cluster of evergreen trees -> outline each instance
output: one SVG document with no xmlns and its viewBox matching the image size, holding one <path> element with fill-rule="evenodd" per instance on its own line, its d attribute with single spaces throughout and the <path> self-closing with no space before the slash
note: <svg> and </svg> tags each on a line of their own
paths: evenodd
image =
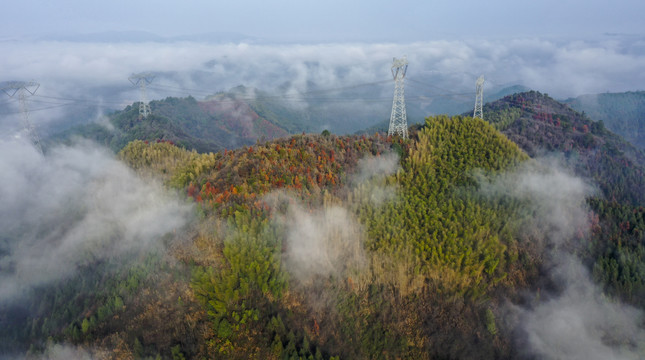
<svg viewBox="0 0 645 360">
<path fill-rule="evenodd" d="M 3 337 L 14 340 L 18 348 L 32 345 L 30 354 L 40 354 L 52 341 L 96 349 L 112 349 L 111 358 L 325 359 L 330 358 L 516 358 L 522 355 L 511 329 L 502 319 L 501 303 L 521 299 L 524 291 L 546 284 L 539 241 L 545 236 L 534 230 L 533 215 L 524 200 L 482 194 L 481 184 L 524 166 L 541 148 L 560 152 L 575 173 L 597 180 L 601 192 L 588 200 L 591 230 L 579 252 L 596 280 L 605 286 L 608 294 L 640 307 L 645 306 L 645 265 L 642 157 L 596 123 L 541 94 L 532 92 L 512 96 L 486 106 L 484 114 L 491 123 L 468 117 L 428 117 L 423 126 L 412 128 L 409 140 L 380 136 L 299 135 L 215 153 L 191 152 L 168 141 L 131 141 L 117 155 L 142 176 L 158 178 L 195 206 L 195 219 L 186 232 L 168 235 L 166 253 L 136 254 L 117 263 L 92 264 L 93 270 L 62 283 L 35 289 L 38 296 L 21 320 L 21 330 L 4 330 Z M 340 249 L 356 248 L 349 261 L 329 271 L 314 273 L 303 280 L 289 263 L 294 242 L 309 241 L 307 231 L 293 232 L 300 215 L 309 229 L 336 225 L 324 216 L 337 208 L 353 228 L 318 232 L 324 244 L 339 244 Z M 398 155 L 397 169 L 390 173 L 361 176 L 367 160 L 384 161 Z M 308 256 L 321 256 L 314 247 Z"/>
</svg>

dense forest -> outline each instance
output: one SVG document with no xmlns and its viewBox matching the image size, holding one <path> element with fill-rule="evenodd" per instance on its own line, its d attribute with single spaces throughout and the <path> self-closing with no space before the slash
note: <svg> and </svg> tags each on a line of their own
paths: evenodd
<svg viewBox="0 0 645 360">
<path fill-rule="evenodd" d="M 575 110 L 585 113 L 594 120 L 602 121 L 609 130 L 623 137 L 641 150 L 645 150 L 645 91 L 630 92 L 621 93 L 606 93 L 590 95 L 585 95 L 563 101 Z"/>
<path fill-rule="evenodd" d="M 50 143 L 54 144 L 60 142 L 70 143 L 74 138 L 79 137 L 90 139 L 117 152 L 133 140 L 154 141 L 160 140 L 172 142 L 182 147 L 203 152 L 217 151 L 227 148 L 233 148 L 253 144 L 259 139 L 268 140 L 285 136 L 295 129 L 294 125 L 286 121 L 277 121 L 281 117 L 264 108 L 261 116 L 244 101 L 236 98 L 236 92 L 215 95 L 204 101 L 197 101 L 194 97 L 180 98 L 169 97 L 163 100 L 150 101 L 151 115 L 140 119 L 138 103 L 109 115 L 103 121 L 80 125 L 53 136 Z"/>
<path fill-rule="evenodd" d="M 645 200 L 645 155 L 629 143 L 606 129 L 602 121 L 592 121 L 585 113 L 579 113 L 543 94 L 535 91 L 513 95 L 486 105 L 484 115 L 494 126 L 525 150 L 530 156 L 558 156 L 575 174 L 592 182 L 598 189 L 594 196 L 588 197 L 588 204 L 594 215 L 593 238 L 585 254 L 585 260 L 593 270 L 593 276 L 612 293 L 631 303 L 641 307 L 645 305 L 643 254 L 643 216 Z"/>
<path fill-rule="evenodd" d="M 82 357 L 113 359 L 358 359 L 464 359 L 565 358 L 573 355 L 561 337 L 551 343 L 549 335 L 567 337 L 571 331 L 535 325 L 550 319 L 588 282 L 587 300 L 597 307 L 615 309 L 611 319 L 597 324 L 568 311 L 569 319 L 584 321 L 589 330 L 584 339 L 602 354 L 642 357 L 645 353 L 640 309 L 645 308 L 645 228 L 643 154 L 596 122 L 536 91 L 508 96 L 484 107 L 484 120 L 463 116 L 435 116 L 410 129 L 410 140 L 377 133 L 366 135 L 303 134 L 252 143 L 216 152 L 200 152 L 162 135 L 121 144 L 117 157 L 142 179 L 159 182 L 167 192 L 176 193 L 191 210 L 190 222 L 161 237 L 161 247 L 134 249 L 110 258 L 91 258 L 94 250 L 88 247 L 86 260 L 69 277 L 32 287 L 18 302 L 0 303 L 0 353 L 23 354 L 28 358 Z M 578 264 L 590 277 L 576 277 L 576 288 L 560 269 L 567 264 Z M 2 234 L 2 243 L 20 240 L 20 229 Z M 147 126 L 143 120 L 131 126 Z"/>
<path fill-rule="evenodd" d="M 73 120 L 68 122 L 77 124 L 65 130 L 48 129 L 53 135 L 46 142 L 51 145 L 62 142 L 69 144 L 78 137 L 90 139 L 117 152 L 133 140 L 154 141 L 169 141 L 189 150 L 194 149 L 201 153 L 218 151 L 252 145 L 257 141 L 266 141 L 286 136 L 290 134 L 317 133 L 327 130 L 337 134 L 356 132 L 363 134 L 387 131 L 388 120 L 379 118 L 382 114 L 388 114 L 391 98 L 381 100 L 383 88 L 350 87 L 346 89 L 320 89 L 301 94 L 289 93 L 289 87 L 287 83 L 276 94 L 240 85 L 227 91 L 208 96 L 200 101 L 191 96 L 184 98 L 171 97 L 150 102 L 151 114 L 146 118 L 139 118 L 139 102 L 90 121 Z M 410 124 L 421 123 L 428 113 L 446 113 L 457 114 L 467 108 L 471 102 L 462 95 L 455 97 L 443 97 L 439 100 L 423 97 L 409 103 L 407 113 Z M 487 99 L 493 101 L 522 88 L 517 86 L 502 89 L 492 94 L 487 94 Z M 74 119 L 97 118 L 91 110 L 85 109 L 84 113 L 79 110 L 74 113 Z M 362 98 L 373 99 L 366 103 L 362 103 Z M 417 82 L 417 92 L 422 88 Z M 337 101 L 338 96 L 347 100 Z"/>
</svg>

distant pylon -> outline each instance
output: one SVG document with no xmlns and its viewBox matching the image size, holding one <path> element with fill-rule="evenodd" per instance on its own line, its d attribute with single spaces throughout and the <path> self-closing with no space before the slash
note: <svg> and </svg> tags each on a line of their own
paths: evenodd
<svg viewBox="0 0 645 360">
<path fill-rule="evenodd" d="M 473 118 L 477 118 L 477 117 L 483 120 L 483 92 L 484 76 L 482 75 L 477 79 L 476 84 L 476 98 L 474 111 L 473 116 Z"/>
<path fill-rule="evenodd" d="M 403 58 L 399 59 L 394 58 L 392 67 L 391 68 L 392 75 L 395 82 L 395 86 L 392 109 L 388 133 L 388 135 L 398 135 L 404 138 L 408 138 L 408 131 L 406 109 L 404 95 L 404 79 L 407 71 L 408 63 L 406 55 Z"/>
<path fill-rule="evenodd" d="M 27 95 L 34 95 L 41 84 L 34 82 L 11 81 L 2 84 L 1 90 L 10 97 L 14 97 L 17 93 L 22 117 L 23 127 L 33 144 L 42 155 L 43 151 L 39 135 L 35 127 L 31 123 L 29 119 L 29 112 L 27 104 Z"/>
<path fill-rule="evenodd" d="M 133 74 L 128 78 L 131 83 L 136 86 L 138 85 L 140 88 L 140 97 L 139 114 L 140 118 L 146 118 L 151 112 L 149 104 L 147 99 L 146 84 L 150 84 L 154 78 L 154 74 L 150 73 L 139 73 L 137 74 Z"/>
</svg>

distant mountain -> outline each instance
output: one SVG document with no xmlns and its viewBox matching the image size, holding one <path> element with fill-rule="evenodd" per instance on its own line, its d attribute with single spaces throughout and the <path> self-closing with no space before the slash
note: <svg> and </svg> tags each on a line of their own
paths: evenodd
<svg viewBox="0 0 645 360">
<path fill-rule="evenodd" d="M 103 176 L 85 187 L 70 185 L 79 198 L 47 216 L 40 227 L 17 226 L 0 235 L 0 249 L 7 265 L 1 270 L 13 275 L 12 260 L 26 253 L 40 260 L 51 256 L 38 248 L 27 250 L 22 239 L 76 237 L 79 222 L 92 241 L 77 241 L 84 247 L 71 257 L 79 264 L 73 275 L 39 285 L 20 299 L 0 305 L 0 353 L 16 358 L 46 356 L 57 349 L 78 357 L 116 353 L 118 358 L 329 359 L 405 358 L 422 359 L 542 359 L 526 341 L 528 331 L 560 332 L 562 308 L 610 351 L 643 354 L 643 344 L 622 334 L 643 333 L 640 319 L 625 319 L 634 309 L 620 307 L 623 302 L 645 309 L 645 187 L 643 154 L 602 125 L 543 94 L 532 91 L 507 96 L 484 106 L 484 121 L 466 116 L 434 116 L 411 128 L 409 139 L 371 135 L 299 134 L 229 150 L 199 154 L 166 142 L 131 141 L 116 156 L 138 173 L 155 176 L 192 206 L 195 216 L 187 225 L 159 238 L 167 245 L 110 259 L 96 256 L 120 235 L 125 221 L 136 235 L 151 231 L 137 228 L 140 215 L 121 220 L 120 197 L 106 196 L 130 191 L 132 179 L 95 191 Z M 151 103 L 153 115 L 140 121 L 136 105 L 111 115 L 102 140 L 119 145 L 128 136 L 208 142 L 209 147 L 290 131 L 309 125 L 303 110 L 284 107 L 270 95 L 241 87 L 200 102 L 192 98 L 171 98 Z M 585 275 L 569 279 L 552 252 L 577 258 L 597 283 L 592 285 Z M 119 231 L 104 233 L 104 211 L 114 207 L 120 217 L 107 217 Z M 141 196 L 137 209 L 158 207 L 154 197 Z M 581 191 L 583 178 L 595 182 L 600 190 L 592 194 Z M 604 310 L 620 321 L 586 321 Z M 543 156 L 560 158 L 561 165 L 553 166 L 534 159 Z M 88 207 L 101 216 L 88 222 Z M 53 186 L 44 193 L 56 195 L 60 187 Z M 589 305 L 574 309 L 576 301 Z M 569 341 L 555 344 L 566 349 Z"/>
<path fill-rule="evenodd" d="M 620 135 L 642 150 L 645 150 L 645 91 L 639 91 L 635 92 L 613 93 L 607 93 L 591 95 L 584 95 L 563 101 L 574 109 L 578 111 L 584 112 L 593 119 L 603 121 L 606 127 L 612 131 Z"/>
<path fill-rule="evenodd" d="M 470 110 L 472 116 L 472 111 L 474 107 L 475 99 L 475 92 L 471 94 L 455 95 L 446 94 L 438 98 L 426 109 L 431 112 L 424 116 L 440 114 L 455 115 L 464 113 Z M 491 102 L 508 95 L 527 91 L 530 89 L 521 85 L 514 85 L 512 86 L 494 89 L 485 89 L 484 94 L 484 102 Z"/>
<path fill-rule="evenodd" d="M 65 141 L 76 136 L 88 138 L 117 151 L 133 140 L 172 142 L 187 149 L 194 149 L 200 152 L 208 152 L 239 147 L 252 144 L 259 140 L 268 140 L 289 135 L 288 126 L 283 126 L 278 122 L 279 117 L 268 110 L 262 113 L 266 118 L 259 115 L 245 102 L 237 99 L 231 94 L 220 94 L 203 101 L 197 101 L 194 97 L 180 98 L 167 98 L 163 100 L 150 102 L 152 114 L 143 119 L 139 118 L 138 103 L 130 106 L 109 116 L 106 121 L 77 126 L 52 137 L 50 142 Z"/>
<path fill-rule="evenodd" d="M 645 226 L 645 155 L 626 140 L 606 129 L 602 121 L 593 121 L 586 114 L 578 112 L 546 95 L 532 91 L 509 96 L 484 106 L 484 118 L 524 150 L 532 157 L 556 157 L 571 172 L 591 183 L 598 190 L 586 201 L 591 211 L 589 220 L 593 241 L 585 243 L 588 248 L 580 250 L 580 254 L 596 281 L 604 287 L 605 291 L 641 308 L 645 307 L 645 248 L 643 241 Z M 637 93 L 628 96 L 638 98 Z"/>
<path fill-rule="evenodd" d="M 491 102 L 497 100 L 506 96 L 511 95 L 518 93 L 531 91 L 528 87 L 521 85 L 511 85 L 513 86 L 504 87 L 498 90 L 493 91 L 490 95 L 487 91 L 484 91 L 484 102 Z"/>
<path fill-rule="evenodd" d="M 561 154 L 579 175 L 595 181 L 607 199 L 613 199 L 632 204 L 645 204 L 645 182 L 642 177 L 645 172 L 645 155 L 624 139 L 604 128 L 603 122 L 592 121 L 586 114 L 579 113 L 568 106 L 538 92 L 531 91 L 512 95 L 485 105 L 483 109 L 484 118 L 533 157 L 542 155 Z"/>
<path fill-rule="evenodd" d="M 284 96 L 240 85 L 232 89 L 228 92 L 206 98 L 211 101 L 223 98 L 234 98 L 240 106 L 242 104 L 251 111 L 270 122 L 284 129 L 289 133 L 293 134 L 303 132 L 320 132 L 319 126 L 311 122 L 311 117 L 306 107 L 296 107 L 282 100 Z"/>
<path fill-rule="evenodd" d="M 474 108 L 474 102 L 475 98 L 474 93 L 467 96 L 463 94 L 455 95 L 446 95 L 437 97 L 424 107 L 418 107 L 415 101 L 406 103 L 406 108 L 408 116 L 408 124 L 411 125 L 423 123 L 422 119 L 428 116 L 440 114 L 452 115 L 463 114 L 472 116 L 472 112 Z M 521 85 L 512 85 L 514 86 L 504 87 L 489 94 L 485 91 L 484 98 L 484 102 L 489 102 L 494 101 L 511 94 L 528 91 L 529 89 Z M 358 133 L 363 133 L 370 134 L 376 132 L 387 132 L 389 127 L 389 116 L 385 119 L 372 126 L 367 127 L 358 131 Z M 416 92 L 412 92 L 413 97 Z"/>
<path fill-rule="evenodd" d="M 137 103 L 108 116 L 108 121 L 77 125 L 52 137 L 53 142 L 76 135 L 92 139 L 117 151 L 133 140 L 170 141 L 186 148 L 203 152 L 216 151 L 226 148 L 230 149 L 252 144 L 259 140 L 268 140 L 298 133 L 319 133 L 326 130 L 339 134 L 356 132 L 362 130 L 372 133 L 376 131 L 387 131 L 391 106 L 388 81 L 357 88 L 330 90 L 319 89 L 312 83 L 310 92 L 299 94 L 289 92 L 290 84 L 283 84 L 277 91 L 269 92 L 240 85 L 228 91 L 216 94 L 199 101 L 192 97 L 182 98 L 168 98 L 151 102 L 152 115 L 145 119 L 139 119 Z M 423 97 L 417 90 L 409 92 L 411 101 L 407 103 L 408 123 L 413 124 L 422 123 L 424 118 L 440 110 L 463 111 L 473 107 L 469 97 L 443 97 L 433 100 Z M 487 97 L 494 99 L 521 89 L 517 86 L 501 89 Z M 91 117 L 89 113 L 84 118 Z"/>
<path fill-rule="evenodd" d="M 332 89 L 312 82 L 308 83 L 304 92 L 294 91 L 294 85 L 288 82 L 282 84 L 271 92 L 240 86 L 230 91 L 245 99 L 256 112 L 261 113 L 266 108 L 275 114 L 281 114 L 281 121 L 288 120 L 298 125 L 294 132 L 319 133 L 326 129 L 335 134 L 348 134 L 370 130 L 387 130 L 392 107 L 394 84 L 391 79 Z M 475 99 L 474 86 L 472 92 L 441 88 L 433 85 L 435 78 L 409 77 L 405 84 L 405 96 L 408 124 L 423 124 L 426 117 L 439 114 L 456 115 L 473 109 Z M 528 90 L 525 86 L 516 85 L 505 87 L 497 87 L 485 90 L 485 101 L 494 101 L 507 95 Z M 316 61 L 303 64 L 308 71 L 315 72 L 324 71 Z M 208 66 L 215 66 L 215 61 Z"/>
</svg>

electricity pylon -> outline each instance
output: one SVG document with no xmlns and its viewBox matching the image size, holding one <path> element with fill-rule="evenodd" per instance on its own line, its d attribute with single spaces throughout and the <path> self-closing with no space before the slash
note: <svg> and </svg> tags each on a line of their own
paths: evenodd
<svg viewBox="0 0 645 360">
<path fill-rule="evenodd" d="M 484 76 L 482 75 L 477 79 L 476 84 L 476 98 L 473 116 L 473 118 L 477 118 L 477 117 L 483 120 L 483 94 Z"/>
<path fill-rule="evenodd" d="M 128 78 L 131 83 L 136 86 L 138 85 L 140 88 L 140 93 L 139 118 L 146 118 L 151 112 L 149 104 L 147 99 L 146 84 L 150 84 L 154 78 L 154 74 L 150 73 L 139 73 L 137 74 L 133 74 Z"/>
<path fill-rule="evenodd" d="M 408 138 L 408 131 L 406 109 L 404 95 L 404 79 L 407 71 L 408 63 L 407 58 L 405 55 L 403 58 L 399 59 L 394 58 L 392 67 L 391 68 L 392 75 L 395 82 L 395 86 L 392 109 L 388 133 L 388 135 L 399 135 L 403 138 Z"/>
<path fill-rule="evenodd" d="M 11 81 L 3 84 L 0 88 L 5 94 L 12 98 L 17 94 L 18 96 L 24 131 L 26 132 L 33 144 L 40 153 L 44 155 L 41 143 L 40 138 L 36 129 L 31 123 L 29 119 L 29 112 L 27 102 L 27 95 L 34 95 L 39 88 L 40 84 L 32 81 L 28 82 L 16 81 Z"/>
</svg>

